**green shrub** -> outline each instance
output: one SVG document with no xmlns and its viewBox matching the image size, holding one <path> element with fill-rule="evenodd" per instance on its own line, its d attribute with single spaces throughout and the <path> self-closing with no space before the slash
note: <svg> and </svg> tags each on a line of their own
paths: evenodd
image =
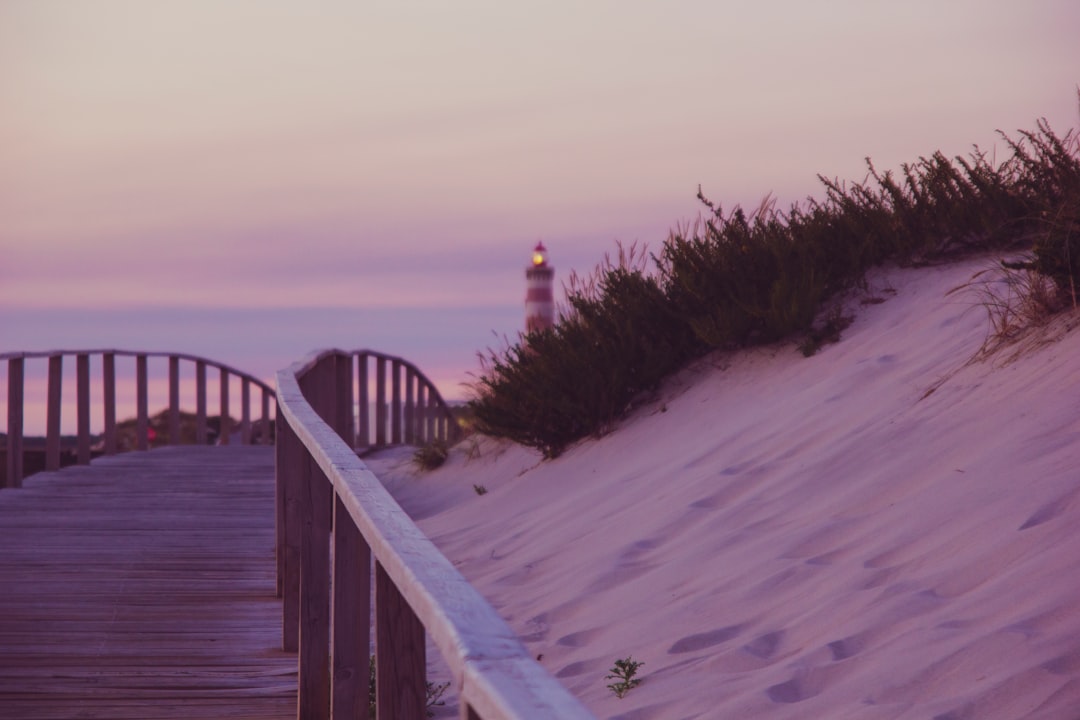
<svg viewBox="0 0 1080 720">
<path fill-rule="evenodd" d="M 1052 278 L 1061 291 L 1075 295 L 1080 262 L 1080 150 L 1073 132 L 1059 139 L 1042 120 L 1034 132 L 1022 132 L 1018 141 L 1003 135 L 1013 155 L 998 166 L 976 147 L 969 157 L 950 160 L 939 152 L 902 166 L 898 174 L 878 172 L 867 158 L 868 174 L 862 182 L 847 183 L 819 176 L 826 195 L 780 211 L 769 197 L 749 216 L 738 206 L 728 214 L 697 191 L 708 212 L 697 224 L 674 229 L 652 262 L 634 247 L 620 252 L 618 264 L 607 260 L 583 281 L 573 276 L 567 290 L 568 307 L 554 328 L 527 335 L 500 351 L 487 351 L 470 406 L 477 431 L 541 449 L 550 458 L 578 439 L 603 432 L 624 415 L 638 394 L 657 386 L 664 377 L 713 348 L 736 348 L 777 341 L 804 332 L 803 352 L 810 355 L 823 343 L 837 340 L 844 324 L 837 321 L 815 331 L 812 323 L 827 300 L 862 281 L 867 270 L 886 261 L 912 265 L 959 254 L 1035 242 L 1030 267 Z"/>
</svg>

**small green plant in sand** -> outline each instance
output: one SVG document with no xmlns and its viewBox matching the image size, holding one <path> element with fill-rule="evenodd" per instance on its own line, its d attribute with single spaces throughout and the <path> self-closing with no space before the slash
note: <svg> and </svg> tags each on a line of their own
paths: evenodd
<svg viewBox="0 0 1080 720">
<path fill-rule="evenodd" d="M 479 496 L 485 495 L 488 491 L 484 485 L 478 484 L 474 484 L 473 487 L 475 493 Z"/>
<path fill-rule="evenodd" d="M 414 453 L 413 458 L 413 462 L 420 468 L 427 471 L 435 469 L 444 464 L 448 456 L 449 449 L 447 444 L 443 441 L 439 440 L 435 440 L 418 448 Z"/>
<path fill-rule="evenodd" d="M 646 663 L 633 660 L 630 655 L 625 658 L 615 660 L 609 674 L 604 678 L 617 681 L 606 685 L 618 698 L 622 698 L 633 688 L 637 686 L 643 681 L 635 676 L 638 669 Z"/>
<path fill-rule="evenodd" d="M 434 683 L 426 681 L 426 715 L 430 718 L 435 716 L 432 708 L 446 705 L 442 697 L 451 683 Z M 376 699 L 377 685 L 375 655 L 371 655 L 369 662 L 369 720 L 375 720 L 377 712 L 376 707 Z"/>
</svg>

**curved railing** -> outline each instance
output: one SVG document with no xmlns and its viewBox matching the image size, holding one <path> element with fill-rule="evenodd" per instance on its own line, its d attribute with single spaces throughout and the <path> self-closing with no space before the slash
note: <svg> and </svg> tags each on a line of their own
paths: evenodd
<svg viewBox="0 0 1080 720">
<path fill-rule="evenodd" d="M 368 701 L 372 555 L 375 563 L 374 604 L 378 718 L 417 720 L 425 717 L 425 631 L 449 666 L 460 698 L 460 718 L 558 718 L 571 720 L 593 716 L 533 659 L 511 629 L 412 522 L 354 452 L 351 419 L 353 354 L 330 349 L 278 373 L 277 474 L 279 508 L 279 577 L 283 598 L 283 649 L 299 652 L 299 718 L 366 717 Z"/>
<path fill-rule="evenodd" d="M 108 349 L 2 353 L 0 359 L 7 361 L 7 461 L 6 486 L 20 487 L 24 473 L 24 413 L 26 361 L 48 361 L 45 470 L 59 469 L 61 461 L 61 417 L 64 357 L 74 357 L 76 366 L 77 463 L 84 464 L 91 460 L 90 408 L 91 400 L 90 357 L 101 355 L 102 404 L 104 413 L 103 454 L 113 454 L 118 451 L 116 409 L 116 357 L 135 357 L 136 412 L 135 449 L 146 450 L 150 444 L 148 363 L 151 358 L 166 358 L 168 362 L 169 396 L 167 441 L 171 444 L 181 443 L 180 386 L 180 362 L 194 363 L 196 387 L 195 443 L 206 443 L 208 438 L 207 413 L 207 371 L 209 367 L 220 373 L 220 413 L 219 443 L 228 444 L 232 430 L 229 424 L 229 381 L 233 376 L 241 380 L 241 419 L 239 425 L 240 441 L 245 444 L 257 441 L 268 443 L 272 441 L 270 426 L 270 400 L 274 394 L 273 388 L 261 380 L 222 363 L 189 354 Z M 253 438 L 250 411 L 250 395 L 252 385 L 262 391 L 261 405 L 262 419 L 259 438 Z"/>
<path fill-rule="evenodd" d="M 357 400 L 360 410 L 357 420 L 358 425 L 355 443 L 357 449 L 384 447 L 393 444 L 422 444 L 436 440 L 452 443 L 458 439 L 460 430 L 448 406 L 433 383 L 412 364 L 401 358 L 365 349 L 345 353 L 355 359 L 358 394 Z M 374 380 L 374 398 L 370 397 L 372 380 Z M 374 418 L 368 408 L 374 405 Z M 370 361 L 374 363 L 373 374 Z"/>
</svg>

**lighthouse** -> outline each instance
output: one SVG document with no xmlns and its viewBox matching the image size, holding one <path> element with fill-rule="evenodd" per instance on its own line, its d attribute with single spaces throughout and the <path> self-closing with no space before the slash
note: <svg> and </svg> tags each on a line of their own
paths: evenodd
<svg viewBox="0 0 1080 720">
<path fill-rule="evenodd" d="M 534 248 L 530 264 L 526 270 L 527 292 L 525 302 L 526 333 L 530 333 L 550 328 L 554 323 L 555 312 L 553 290 L 554 267 L 548 266 L 547 251 L 541 241 Z"/>
</svg>

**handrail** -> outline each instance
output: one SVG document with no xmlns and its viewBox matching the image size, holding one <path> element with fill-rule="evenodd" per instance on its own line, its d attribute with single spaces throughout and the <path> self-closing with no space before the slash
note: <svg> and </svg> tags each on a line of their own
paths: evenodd
<svg viewBox="0 0 1080 720">
<path fill-rule="evenodd" d="M 99 354 L 102 358 L 102 375 L 104 415 L 103 452 L 110 455 L 118 452 L 116 412 L 116 357 L 134 357 L 136 361 L 136 449 L 145 450 L 149 448 L 148 358 L 167 358 L 169 363 L 169 443 L 180 443 L 180 360 L 193 362 L 196 369 L 196 442 L 205 443 L 207 438 L 206 368 L 216 368 L 220 374 L 220 443 L 229 443 L 229 378 L 235 376 L 242 381 L 240 440 L 245 444 L 252 442 L 250 408 L 251 385 L 261 389 L 262 429 L 260 441 L 270 443 L 270 399 L 275 392 L 267 383 L 249 374 L 222 363 L 186 353 L 108 349 L 90 349 L 0 353 L 0 360 L 8 363 L 8 398 L 6 487 L 21 487 L 24 474 L 24 430 L 23 423 L 25 367 L 27 360 L 48 359 L 48 371 L 45 470 L 55 470 L 60 468 L 60 427 L 63 362 L 65 356 L 75 356 L 76 362 L 77 463 L 90 463 L 90 357 Z"/>
<path fill-rule="evenodd" d="M 277 473 L 282 571 L 284 649 L 299 652 L 299 718 L 366 716 L 368 702 L 371 557 L 375 559 L 376 702 L 379 719 L 418 720 L 425 714 L 425 630 L 450 668 L 460 699 L 461 719 L 593 718 L 571 694 L 535 662 L 512 630 L 406 515 L 351 447 L 352 353 L 329 349 L 278 373 Z"/>
</svg>

